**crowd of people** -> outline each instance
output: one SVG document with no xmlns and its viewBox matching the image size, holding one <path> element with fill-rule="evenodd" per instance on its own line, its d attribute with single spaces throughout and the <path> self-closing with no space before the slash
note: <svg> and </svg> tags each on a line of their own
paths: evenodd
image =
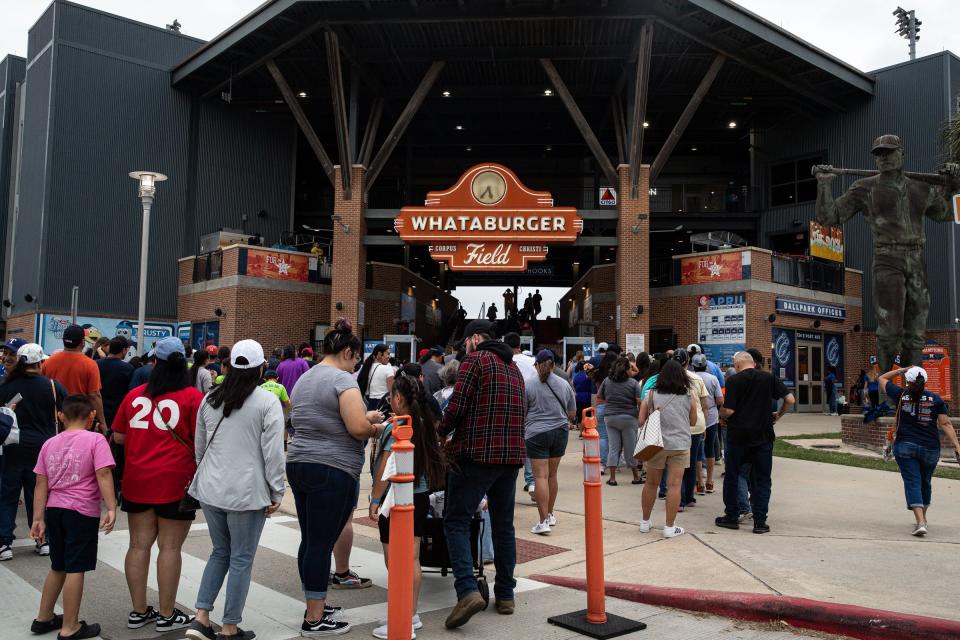
<svg viewBox="0 0 960 640">
<path fill-rule="evenodd" d="M 482 557 L 495 565 L 494 610 L 501 615 L 514 614 L 516 539 L 514 521 L 518 476 L 524 468 L 524 490 L 538 507 L 531 533 L 548 536 L 557 525 L 558 470 L 586 407 L 595 407 L 606 484 L 615 492 L 621 468 L 628 470 L 631 484 L 642 485 L 640 533 L 650 533 L 658 497 L 664 501 L 663 538 L 684 535 L 679 515 L 715 490 L 717 465 L 722 461 L 722 511 L 715 526 L 735 530 L 751 519 L 754 534 L 768 533 L 775 422 L 793 407 L 794 398 L 753 349 L 738 353 L 724 372 L 695 344 L 658 354 L 629 354 L 614 344 L 601 343 L 590 358 L 579 352 L 567 361 L 549 349 L 524 354 L 516 332 L 497 338 L 495 322 L 479 319 L 467 323 L 457 345 L 421 349 L 416 362 L 398 363 L 383 343 L 363 359 L 363 344 L 348 322 L 339 320 L 316 352 L 308 345 L 275 349 L 268 355 L 253 339 L 191 352 L 177 337 L 161 338 L 143 358 L 129 358 L 130 344 L 123 336 L 89 346 L 81 326 L 63 331 L 63 350 L 48 357 L 40 346 L 13 339 L 0 346 L 4 365 L 0 396 L 0 441 L 4 443 L 0 479 L 0 561 L 10 560 L 21 493 L 36 553 L 51 558 L 33 633 L 58 632 L 60 638 L 93 638 L 101 627 L 80 619 L 84 574 L 96 568 L 98 532 L 110 533 L 123 511 L 130 538 L 124 569 L 131 602 L 126 623 L 130 630 L 152 625 L 158 633 L 182 629 L 193 640 L 240 640 L 254 635 L 240 627 L 254 560 L 267 517 L 278 510 L 288 486 L 292 493 L 301 539 L 296 561 L 305 605 L 301 634 L 307 637 L 348 633 L 342 607 L 329 603 L 329 589 L 367 588 L 372 582 L 351 571 L 352 519 L 360 501 L 361 474 L 367 462 L 372 482 L 366 512 L 378 525 L 385 560 L 389 559 L 396 417 L 410 417 L 414 446 L 414 550 L 412 630 L 423 627 L 417 609 L 421 580 L 419 543 L 430 517 L 441 517 L 457 599 L 445 627 L 459 628 L 487 606 L 474 572 L 475 519 L 482 516 L 488 527 Z M 926 371 L 914 366 L 878 376 L 878 384 L 899 406 L 894 452 L 903 476 L 907 504 L 917 520 L 914 535 L 926 535 L 932 473 L 939 455 L 939 428 L 960 449 L 942 399 L 925 389 Z M 199 510 L 212 543 L 192 615 L 176 607 L 184 542 Z M 663 445 L 653 456 L 639 456 L 638 433 L 656 414 Z M 147 582 L 155 546 L 158 601 L 148 602 Z M 224 604 L 217 633 L 210 615 L 225 584 Z M 387 638 L 384 623 L 372 635 Z M 63 614 L 53 610 L 62 594 Z M 892 382 L 903 374 L 905 388 Z"/>
</svg>

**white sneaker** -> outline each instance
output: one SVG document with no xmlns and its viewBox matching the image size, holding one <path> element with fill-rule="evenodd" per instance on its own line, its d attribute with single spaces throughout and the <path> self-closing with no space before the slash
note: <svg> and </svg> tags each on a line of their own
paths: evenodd
<svg viewBox="0 0 960 640">
<path fill-rule="evenodd" d="M 5 561 L 12 560 L 13 554 L 11 546 L 7 545 L 2 545 L 0 548 L 0 561 Z"/>
<path fill-rule="evenodd" d="M 530 497 L 531 501 L 535 503 L 536 501 L 535 490 L 535 486 L 532 482 L 529 486 L 528 492 Z"/>
<path fill-rule="evenodd" d="M 531 533 L 542 535 L 549 535 L 551 532 L 550 526 L 547 519 L 537 524 L 531 528 Z"/>
<path fill-rule="evenodd" d="M 647 520 L 641 520 L 640 527 L 640 533 L 648 533 L 651 529 L 651 521 Z"/>
<path fill-rule="evenodd" d="M 45 543 L 36 543 L 34 551 L 38 556 L 50 556 L 50 551 L 49 544 Z"/>
<path fill-rule="evenodd" d="M 665 527 L 663 531 L 663 538 L 672 538 L 677 537 L 684 534 L 685 530 L 681 527 L 676 526 L 672 527 Z"/>
<path fill-rule="evenodd" d="M 423 624 L 419 615 L 420 614 L 415 614 L 412 618 L 412 626 L 414 630 L 419 630 L 423 628 Z M 385 628 L 387 624 L 387 620 L 378 620 L 377 626 Z"/>
<path fill-rule="evenodd" d="M 557 526 L 557 520 L 554 514 L 550 513 L 548 516 L 547 521 L 550 527 L 554 527 Z"/>
<path fill-rule="evenodd" d="M 375 628 L 372 632 L 373 637 L 377 638 L 381 640 L 386 640 L 388 637 L 388 628 L 386 624 Z M 419 627 L 414 626 L 414 631 L 411 632 L 411 640 L 415 640 L 417 636 L 416 637 L 415 629 Z M 422 624 L 421 622 L 420 628 L 422 628 Z"/>
<path fill-rule="evenodd" d="M 913 529 L 912 535 L 919 537 L 925 536 L 928 532 L 926 523 L 916 524 L 914 531 Z"/>
</svg>

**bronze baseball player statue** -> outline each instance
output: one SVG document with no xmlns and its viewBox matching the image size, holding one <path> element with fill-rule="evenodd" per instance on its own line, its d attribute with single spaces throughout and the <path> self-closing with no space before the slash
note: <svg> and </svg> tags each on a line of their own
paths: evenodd
<svg viewBox="0 0 960 640">
<path fill-rule="evenodd" d="M 921 365 L 929 303 L 929 294 L 923 254 L 925 239 L 924 218 L 942 222 L 952 221 L 953 215 L 950 197 L 960 190 L 960 164 L 946 163 L 937 176 L 918 173 L 916 178 L 904 174 L 904 147 L 898 136 L 887 134 L 875 139 L 872 150 L 879 173 L 856 181 L 844 194 L 835 200 L 832 194 L 832 182 L 840 171 L 829 165 L 818 165 L 813 169 L 818 181 L 816 216 L 818 223 L 839 226 L 860 212 L 872 229 L 874 240 L 873 281 L 873 300 L 877 324 L 878 359 L 881 371 L 889 371 L 900 353 L 902 366 Z"/>
</svg>

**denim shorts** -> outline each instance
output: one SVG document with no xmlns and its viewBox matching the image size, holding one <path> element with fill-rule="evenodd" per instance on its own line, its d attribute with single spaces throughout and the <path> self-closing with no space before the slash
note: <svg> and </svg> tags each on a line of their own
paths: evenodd
<svg viewBox="0 0 960 640">
<path fill-rule="evenodd" d="M 716 458 L 718 451 L 717 443 L 718 429 L 719 428 L 716 424 L 708 427 L 705 433 L 704 446 L 704 453 L 706 458 Z"/>
<path fill-rule="evenodd" d="M 525 441 L 526 445 L 527 457 L 532 460 L 537 459 L 561 458 L 565 453 L 567 445 L 569 431 L 565 428 L 558 428 L 533 436 Z"/>
</svg>

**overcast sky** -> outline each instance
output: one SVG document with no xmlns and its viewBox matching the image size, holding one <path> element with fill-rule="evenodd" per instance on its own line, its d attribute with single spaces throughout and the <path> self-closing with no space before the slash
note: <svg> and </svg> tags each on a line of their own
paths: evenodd
<svg viewBox="0 0 960 640">
<path fill-rule="evenodd" d="M 894 2 L 871 0 L 807 0 L 800 2 L 781 0 L 741 0 L 741 5 L 825 51 L 862 70 L 869 71 L 907 60 L 907 42 L 895 34 Z M 160 0 L 137 2 L 126 0 L 73 0 L 76 2 L 160 27 L 178 18 L 184 33 L 204 39 L 212 38 L 261 4 L 261 0 Z M 959 0 L 917 0 L 903 6 L 914 10 L 922 23 L 917 55 L 922 56 L 948 49 L 960 55 Z M 3 17 L 0 21 L 0 56 L 9 53 L 26 56 L 28 30 L 50 4 L 49 0 L 1 0 Z M 477 313 L 486 295 L 482 291 L 469 292 L 461 289 L 456 292 L 471 316 Z M 561 290 L 545 291 L 544 310 L 553 310 Z"/>
<path fill-rule="evenodd" d="M 807 0 L 800 2 L 781 0 L 742 0 L 740 4 L 818 47 L 863 70 L 872 70 L 906 60 L 907 44 L 895 34 L 892 12 L 897 6 L 894 1 L 860 0 Z M 161 27 L 177 18 L 182 24 L 184 33 L 206 39 L 213 37 L 259 5 L 262 0 L 172 0 L 133 2 L 126 0 L 74 0 L 79 3 Z M 918 54 L 924 55 L 948 49 L 960 55 L 960 31 L 957 27 L 957 0 L 917 0 L 903 5 L 907 9 L 915 9 L 922 23 Z M 0 54 L 12 53 L 26 56 L 27 31 L 50 4 L 49 0 L 0 0 L 3 7 L 3 18 L 0 22 Z"/>
</svg>

